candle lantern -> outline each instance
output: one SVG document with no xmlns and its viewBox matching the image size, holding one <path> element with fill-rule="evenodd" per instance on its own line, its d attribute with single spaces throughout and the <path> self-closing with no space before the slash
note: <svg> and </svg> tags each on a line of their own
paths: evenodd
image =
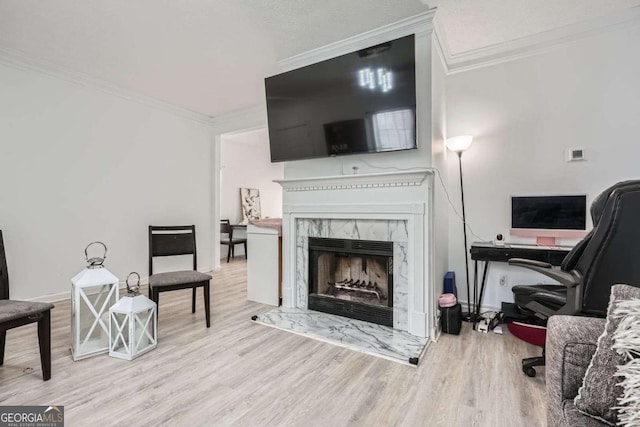
<svg viewBox="0 0 640 427">
<path fill-rule="evenodd" d="M 127 278 L 126 283 L 128 294 L 120 299 L 109 311 L 109 334 L 110 338 L 109 355 L 120 359 L 132 360 L 155 348 L 157 344 L 157 304 L 139 293 L 140 277 L 138 273 L 132 271 Z M 137 279 L 137 283 L 132 286 L 129 281 L 134 275 Z"/>
<path fill-rule="evenodd" d="M 118 287 L 119 281 L 116 276 L 107 270 L 103 264 L 106 258 L 107 248 L 103 242 L 91 242 L 85 249 L 85 256 L 88 266 L 72 279 L 72 307 L 71 324 L 72 336 L 71 353 L 74 361 L 100 354 L 107 353 L 109 349 L 108 308 L 118 301 Z M 104 250 L 103 256 L 89 258 L 88 251 L 92 245 L 101 245 Z"/>
</svg>

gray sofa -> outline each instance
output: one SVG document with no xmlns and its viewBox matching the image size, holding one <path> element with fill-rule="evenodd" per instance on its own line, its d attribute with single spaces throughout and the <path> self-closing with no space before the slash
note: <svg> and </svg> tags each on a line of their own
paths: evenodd
<svg viewBox="0 0 640 427">
<path fill-rule="evenodd" d="M 583 381 L 587 368 L 596 349 L 598 337 L 602 334 L 605 326 L 605 319 L 559 315 L 550 317 L 547 328 L 546 363 L 546 385 L 548 397 L 548 426 L 553 427 L 557 426 L 568 427 L 583 427 L 602 426 L 606 424 L 582 414 L 576 409 L 573 402 Z"/>
</svg>

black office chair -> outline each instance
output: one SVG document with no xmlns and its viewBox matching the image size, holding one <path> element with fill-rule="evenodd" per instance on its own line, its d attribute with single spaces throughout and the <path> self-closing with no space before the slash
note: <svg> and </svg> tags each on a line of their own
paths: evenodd
<svg viewBox="0 0 640 427">
<path fill-rule="evenodd" d="M 204 288 L 204 300 L 206 327 L 210 328 L 210 284 L 211 276 L 197 271 L 196 239 L 195 234 L 195 225 L 187 226 L 149 226 L 149 298 L 155 302 L 159 311 L 159 293 L 168 291 L 192 288 L 192 313 L 195 313 L 196 305 L 196 290 L 199 286 Z M 178 255 L 192 255 L 193 263 L 193 270 L 186 270 L 153 274 L 153 257 L 177 256 Z"/>
<path fill-rule="evenodd" d="M 551 264 L 525 259 L 511 259 L 508 264 L 524 267 L 541 273 L 559 282 L 561 285 L 519 285 L 513 287 L 514 300 L 520 314 L 531 316 L 534 323 L 545 322 L 551 316 L 556 314 L 569 315 L 579 314 L 591 316 L 605 317 L 611 288 L 614 284 L 623 283 L 640 287 L 640 263 L 637 258 L 640 251 L 640 180 L 619 182 L 601 193 L 593 202 L 591 208 L 591 215 L 594 227 L 571 251 L 564 259 L 559 270 L 552 268 Z M 545 362 L 544 349 L 542 356 L 522 359 L 522 371 L 529 376 L 535 376 L 535 366 L 543 366 Z"/>
<path fill-rule="evenodd" d="M 51 377 L 51 329 L 50 312 L 55 306 L 51 303 L 11 300 L 9 298 L 9 281 L 2 232 L 0 229 L 0 365 L 3 365 L 7 330 L 32 323 L 37 322 L 37 331 L 40 350 L 40 356 L 43 380 L 47 382 Z"/>
</svg>

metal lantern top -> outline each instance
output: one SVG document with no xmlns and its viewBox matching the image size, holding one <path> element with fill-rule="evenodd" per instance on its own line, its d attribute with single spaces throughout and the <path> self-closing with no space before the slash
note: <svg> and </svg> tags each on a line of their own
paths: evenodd
<svg viewBox="0 0 640 427">
<path fill-rule="evenodd" d="M 88 264 L 88 268 L 102 268 L 105 258 L 106 260 L 107 249 L 106 245 L 102 242 L 98 241 L 95 241 L 88 244 L 85 249 L 85 258 Z M 100 245 L 104 248 L 104 253 L 102 257 L 95 257 L 89 258 L 88 254 L 88 250 L 90 246 L 94 245 L 96 244 Z"/>
<path fill-rule="evenodd" d="M 134 314 L 156 309 L 156 304 L 151 300 L 143 295 L 139 294 L 135 296 L 124 296 L 119 299 L 109 310 L 109 312 L 129 314 Z"/>
<path fill-rule="evenodd" d="M 139 292 L 140 286 L 140 275 L 136 272 L 131 272 L 127 277 L 126 282 L 127 292 L 127 296 L 134 297 L 141 294 Z M 129 279 L 134 275 L 137 276 L 137 282 L 135 285 L 131 286 L 129 283 Z"/>
<path fill-rule="evenodd" d="M 87 287 L 108 284 L 119 284 L 119 279 L 105 268 L 103 264 L 106 257 L 107 248 L 105 244 L 99 241 L 95 241 L 88 244 L 85 250 L 85 257 L 87 262 L 87 266 L 75 276 L 72 279 L 72 285 L 79 287 Z M 102 257 L 95 257 L 89 258 L 88 251 L 89 247 L 95 244 L 101 245 L 104 249 L 104 253 Z"/>
<path fill-rule="evenodd" d="M 110 312 L 129 313 L 138 313 L 156 308 L 156 303 L 145 296 L 139 293 L 140 281 L 140 275 L 136 272 L 131 272 L 126 279 L 127 292 L 128 291 L 127 295 L 122 297 L 117 303 L 110 308 Z M 133 286 L 129 283 L 132 276 L 137 276 L 137 283 Z"/>
</svg>

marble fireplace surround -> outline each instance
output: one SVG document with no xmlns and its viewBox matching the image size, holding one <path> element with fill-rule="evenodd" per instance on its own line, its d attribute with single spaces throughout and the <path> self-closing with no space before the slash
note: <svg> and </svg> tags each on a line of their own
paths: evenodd
<svg viewBox="0 0 640 427">
<path fill-rule="evenodd" d="M 306 308 L 308 291 L 308 237 L 322 237 L 389 241 L 393 242 L 394 254 L 394 329 L 402 330 L 421 337 L 427 337 L 426 280 L 425 232 L 424 228 L 426 207 L 426 203 L 362 204 L 285 204 L 283 211 L 283 263 L 283 306 L 293 308 Z"/>
<path fill-rule="evenodd" d="M 308 241 L 309 237 L 325 237 L 340 239 L 385 241 L 393 243 L 393 328 L 408 332 L 408 262 L 407 258 L 408 246 L 407 221 L 401 220 L 330 219 L 315 219 L 299 218 L 296 222 L 296 280 L 297 308 L 307 308 L 309 283 L 309 258 Z"/>
</svg>

